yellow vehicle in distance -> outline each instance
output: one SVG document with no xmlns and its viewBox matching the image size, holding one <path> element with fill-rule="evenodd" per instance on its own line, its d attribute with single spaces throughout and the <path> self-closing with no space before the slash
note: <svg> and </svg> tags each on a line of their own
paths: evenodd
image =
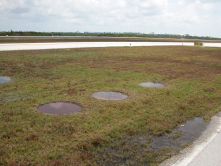
<svg viewBox="0 0 221 166">
<path fill-rule="evenodd" d="M 194 42 L 194 46 L 203 46 L 203 43 Z"/>
</svg>

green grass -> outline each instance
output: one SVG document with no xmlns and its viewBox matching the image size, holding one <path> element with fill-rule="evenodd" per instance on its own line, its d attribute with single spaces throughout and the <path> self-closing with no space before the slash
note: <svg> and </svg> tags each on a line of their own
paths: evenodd
<svg viewBox="0 0 221 166">
<path fill-rule="evenodd" d="M 29 51 L 5 51 L 0 53 L 0 76 L 11 76 L 13 81 L 9 83 L 0 85 L 0 165 L 95 165 L 101 163 L 99 154 L 103 147 L 125 136 L 148 134 L 154 136 L 163 135 L 170 132 L 180 124 L 196 116 L 201 117 L 208 121 L 216 113 L 220 111 L 221 97 L 221 48 L 180 47 L 114 47 L 112 48 L 91 48 Z M 37 107 L 45 103 L 53 102 L 60 101 L 77 103 L 83 108 L 80 112 L 69 115 L 49 115 L 37 111 Z M 91 94 L 100 91 L 112 91 L 121 92 L 128 95 L 127 99 L 119 101 L 105 101 L 92 98 Z M 136 155 L 137 161 L 156 165 L 168 156 L 162 156 L 160 151 L 169 151 L 170 155 L 178 149 L 170 150 L 166 148 L 159 151 L 148 151 L 145 158 Z M 137 84 L 150 81 L 166 84 L 164 88 L 145 88 Z M 135 150 L 141 145 L 128 146 L 128 157 Z M 17 97 L 10 101 L 5 100 L 11 92 Z M 149 146 L 149 140 L 143 146 Z M 128 165 L 134 163 L 128 159 Z"/>
</svg>

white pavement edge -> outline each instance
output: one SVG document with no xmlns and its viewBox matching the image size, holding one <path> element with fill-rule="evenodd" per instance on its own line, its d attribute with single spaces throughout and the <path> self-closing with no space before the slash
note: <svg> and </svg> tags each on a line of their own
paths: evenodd
<svg viewBox="0 0 221 166">
<path fill-rule="evenodd" d="M 176 155 L 171 158 L 166 160 L 159 165 L 160 166 L 188 166 L 194 159 L 197 156 L 203 151 L 205 147 L 209 145 L 220 132 L 221 130 L 221 113 L 219 113 L 213 117 L 210 123 L 206 129 L 196 141 L 195 140 L 191 146 L 184 149 L 177 155 Z"/>
<path fill-rule="evenodd" d="M 192 42 L 187 42 L 183 43 L 179 42 L 55 42 L 53 43 L 12 43 L 0 44 L 0 51 L 20 50 L 30 50 L 49 49 L 56 49 L 73 48 L 100 47 L 123 47 L 128 46 L 126 47 L 133 46 L 179 46 L 183 45 L 188 46 L 194 46 L 194 43 Z"/>
</svg>

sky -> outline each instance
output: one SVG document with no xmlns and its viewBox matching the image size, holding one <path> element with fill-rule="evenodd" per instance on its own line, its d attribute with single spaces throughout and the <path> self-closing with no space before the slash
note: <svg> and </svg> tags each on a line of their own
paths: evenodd
<svg viewBox="0 0 221 166">
<path fill-rule="evenodd" d="M 204 36 L 221 37 L 221 0 L 0 0 L 0 31 L 27 31 L 50 32 L 83 32 L 87 31 L 92 32 L 129 32 L 152 33 L 150 32 L 165 34 L 186 34 L 200 36 Z"/>
</svg>

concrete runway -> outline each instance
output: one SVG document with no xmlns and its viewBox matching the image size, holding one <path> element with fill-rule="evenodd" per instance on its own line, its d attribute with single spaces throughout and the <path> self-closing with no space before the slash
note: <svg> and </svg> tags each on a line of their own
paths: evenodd
<svg viewBox="0 0 221 166">
<path fill-rule="evenodd" d="M 96 47 L 121 47 L 130 46 L 131 43 L 131 46 L 182 46 L 180 45 L 189 46 L 194 46 L 194 43 L 192 42 L 55 42 L 53 43 L 14 43 L 0 44 L 0 51 L 15 50 L 32 50 L 47 49 L 51 49 L 70 48 L 77 48 Z M 209 47 L 221 47 L 221 43 L 204 43 L 204 46 Z"/>
<path fill-rule="evenodd" d="M 121 47 L 130 46 L 131 43 L 131 46 L 176 46 L 174 45 L 180 46 L 178 45 L 192 46 L 194 45 L 193 42 L 187 42 L 183 43 L 179 42 L 59 42 L 55 43 L 56 42 L 52 43 L 14 43 L 0 44 L 0 51 L 11 50 L 31 50 L 46 49 L 50 49 L 69 48 L 77 48 L 96 47 Z"/>
</svg>

